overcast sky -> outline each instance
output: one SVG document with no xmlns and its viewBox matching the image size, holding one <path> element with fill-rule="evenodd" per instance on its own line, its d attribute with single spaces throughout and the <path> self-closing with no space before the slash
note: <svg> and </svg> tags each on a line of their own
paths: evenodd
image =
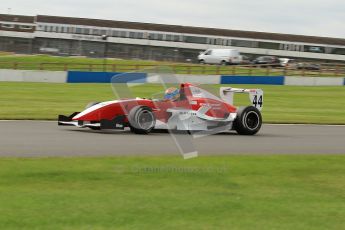
<svg viewBox="0 0 345 230">
<path fill-rule="evenodd" d="M 67 16 L 116 20 L 182 25 L 209 27 L 231 29 L 310 35 L 345 38 L 345 0 L 256 0 L 254 1 L 236 0 L 121 0 L 13 0 L 7 1 L 3 0 L 0 7 L 0 13 L 9 13 L 13 14 L 34 15 L 40 14 L 45 15 Z"/>
</svg>

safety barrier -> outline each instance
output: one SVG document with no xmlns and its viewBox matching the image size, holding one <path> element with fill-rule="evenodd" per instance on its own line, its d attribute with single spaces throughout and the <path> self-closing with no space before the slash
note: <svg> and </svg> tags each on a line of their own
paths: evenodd
<svg viewBox="0 0 345 230">
<path fill-rule="evenodd" d="M 255 84 L 274 85 L 284 85 L 284 83 L 285 77 L 283 76 L 270 76 L 272 77 L 266 76 L 221 76 L 221 84 Z"/>
<path fill-rule="evenodd" d="M 125 83 L 130 81 L 134 81 L 140 83 L 145 83 L 147 77 L 146 73 L 126 73 L 126 74 L 115 72 L 89 72 L 73 71 L 69 71 L 67 77 L 67 83 L 109 83 L 112 81 L 113 83 Z M 111 80 L 114 76 L 121 76 L 117 81 L 116 77 L 112 80 Z"/>
<path fill-rule="evenodd" d="M 129 81 L 139 83 L 153 83 L 157 81 L 148 73 L 126 73 L 126 74 L 118 72 L 94 72 L 72 71 L 47 71 L 25 70 L 0 70 L 0 81 L 15 82 L 37 82 L 60 83 L 110 83 L 111 81 L 114 83 L 124 83 Z M 222 75 L 200 75 L 176 74 L 174 78 L 169 79 L 170 83 L 186 82 L 206 84 L 253 84 L 276 85 L 316 86 L 338 86 L 345 85 L 345 78 L 341 77 L 314 77 L 292 76 L 244 76 Z"/>
<path fill-rule="evenodd" d="M 177 74 L 212 75 L 231 75 L 235 76 L 239 75 L 244 76 L 277 76 L 281 75 L 286 76 L 313 76 L 340 77 L 345 75 L 345 64 L 325 63 L 314 64 L 306 63 L 293 64 L 290 66 L 276 66 L 274 67 L 270 64 L 257 64 L 235 65 L 221 66 L 223 65 L 207 65 L 175 63 L 167 64 L 166 62 L 164 67 L 169 69 L 171 73 Z M 141 62 L 135 63 L 114 63 L 110 60 L 103 60 L 103 63 L 77 63 L 73 61 L 69 63 L 57 62 L 16 62 L 0 61 L 0 69 L 27 70 L 65 71 L 77 71 L 100 72 L 139 72 L 144 69 L 153 69 L 161 67 L 157 64 L 141 64 Z"/>
<path fill-rule="evenodd" d="M 63 83 L 67 82 L 67 77 L 68 73 L 65 71 L 49 71 L 27 70 L 14 70 L 0 69 L 0 81 L 17 82 L 37 82 L 58 83 Z"/>
</svg>

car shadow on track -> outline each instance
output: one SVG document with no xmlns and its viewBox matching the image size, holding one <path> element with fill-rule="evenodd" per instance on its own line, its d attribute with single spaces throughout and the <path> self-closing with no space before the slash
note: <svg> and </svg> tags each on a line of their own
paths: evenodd
<svg viewBox="0 0 345 230">
<path fill-rule="evenodd" d="M 173 134 L 176 135 L 192 135 L 196 138 L 200 138 L 210 136 L 234 136 L 240 137 L 251 138 L 256 137 L 254 138 L 273 137 L 282 137 L 284 136 L 268 133 L 259 133 L 255 135 L 238 135 L 236 132 L 232 131 L 217 133 L 205 135 L 200 136 L 200 133 L 196 132 L 189 133 L 185 131 L 174 131 Z M 135 135 L 139 135 L 138 134 L 132 133 L 129 129 L 123 130 L 101 130 L 81 129 L 64 129 L 64 131 L 81 133 L 98 134 L 104 135 L 109 134 L 116 135 Z M 166 136 L 170 135 L 169 131 L 167 130 L 152 130 L 150 134 L 146 135 L 140 135 L 139 133 L 140 136 L 154 136 L 161 135 Z"/>
</svg>

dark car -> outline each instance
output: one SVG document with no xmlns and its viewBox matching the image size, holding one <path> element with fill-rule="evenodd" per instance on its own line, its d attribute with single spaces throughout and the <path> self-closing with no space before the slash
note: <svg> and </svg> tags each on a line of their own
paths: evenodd
<svg viewBox="0 0 345 230">
<path fill-rule="evenodd" d="M 298 63 L 297 67 L 298 69 L 311 70 L 320 70 L 320 66 L 319 64 L 311 63 Z"/>
<path fill-rule="evenodd" d="M 276 67 L 280 66 L 280 61 L 277 57 L 273 56 L 261 56 L 259 57 L 255 59 L 254 58 L 253 64 L 260 64 L 269 66 Z"/>
<path fill-rule="evenodd" d="M 247 65 L 252 64 L 252 63 L 249 57 L 245 55 L 242 55 L 242 60 L 240 64 L 243 65 Z"/>
</svg>

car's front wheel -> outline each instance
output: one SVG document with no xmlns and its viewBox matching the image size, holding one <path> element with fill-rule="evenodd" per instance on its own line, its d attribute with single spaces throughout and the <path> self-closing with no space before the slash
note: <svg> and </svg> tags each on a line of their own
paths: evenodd
<svg viewBox="0 0 345 230">
<path fill-rule="evenodd" d="M 243 135 L 253 135 L 257 133 L 260 129 L 262 125 L 262 117 L 260 111 L 256 108 L 252 106 L 249 106 L 245 107 L 240 107 L 237 112 L 237 116 L 234 122 L 234 128 L 238 134 Z"/>
<path fill-rule="evenodd" d="M 135 107 L 131 109 L 128 115 L 128 119 L 131 131 L 137 134 L 148 134 L 154 127 L 156 123 L 156 119 L 154 114 L 152 111 L 152 109 L 146 106 L 135 106 Z"/>
</svg>

